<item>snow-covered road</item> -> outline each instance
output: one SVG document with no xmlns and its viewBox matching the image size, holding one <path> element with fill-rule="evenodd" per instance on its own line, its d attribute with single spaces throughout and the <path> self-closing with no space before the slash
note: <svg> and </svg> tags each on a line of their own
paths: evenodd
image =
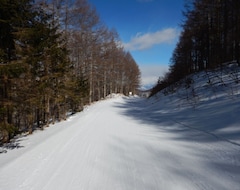
<svg viewBox="0 0 240 190">
<path fill-rule="evenodd" d="M 143 100 L 136 98 L 117 97 L 95 103 L 84 110 L 65 121 L 54 125 L 42 132 L 37 132 L 32 135 L 19 138 L 14 142 L 16 147 L 0 155 L 0 190 L 118 190 L 233 190 L 240 190 L 240 147 L 205 133 L 180 126 L 176 123 L 163 117 L 161 123 L 146 120 L 148 113 Z"/>
</svg>

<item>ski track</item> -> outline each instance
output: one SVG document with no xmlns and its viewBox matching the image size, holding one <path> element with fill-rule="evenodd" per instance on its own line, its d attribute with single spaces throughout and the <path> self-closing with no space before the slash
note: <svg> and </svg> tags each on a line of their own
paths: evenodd
<svg viewBox="0 0 240 190">
<path fill-rule="evenodd" d="M 66 121 L 54 125 L 42 132 L 38 132 L 30 136 L 20 138 L 20 143 L 22 148 L 11 150 L 4 154 L 0 154 L 0 190 L 51 190 L 55 189 L 62 190 L 163 190 L 240 190 L 240 147 L 217 138 L 214 142 L 202 142 L 198 137 L 204 135 L 208 138 L 215 138 L 207 134 L 194 130 L 188 129 L 188 134 L 192 135 L 193 140 L 184 140 L 184 131 L 175 132 L 167 126 L 158 126 L 154 124 L 147 123 L 125 114 L 127 107 L 120 107 L 128 99 L 124 97 L 119 97 L 98 102 Z M 133 103 L 136 103 L 134 98 L 132 98 Z"/>
</svg>

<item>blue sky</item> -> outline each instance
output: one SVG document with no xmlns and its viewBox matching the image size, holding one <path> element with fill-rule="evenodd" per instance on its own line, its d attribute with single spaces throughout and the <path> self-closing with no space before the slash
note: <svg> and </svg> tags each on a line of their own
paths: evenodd
<svg viewBox="0 0 240 190">
<path fill-rule="evenodd" d="M 181 28 L 180 25 L 183 19 L 182 12 L 184 8 L 184 0 L 88 0 L 96 9 L 101 19 L 108 27 L 110 29 L 114 28 L 117 32 L 126 50 L 130 51 L 134 59 L 139 66 L 142 74 L 142 86 L 150 86 L 156 83 L 157 79 L 167 71 L 169 62 L 179 36 Z"/>
</svg>

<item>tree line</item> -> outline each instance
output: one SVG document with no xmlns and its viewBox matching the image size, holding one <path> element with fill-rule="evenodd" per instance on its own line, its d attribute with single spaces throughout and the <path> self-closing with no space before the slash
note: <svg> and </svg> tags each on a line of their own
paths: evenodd
<svg viewBox="0 0 240 190">
<path fill-rule="evenodd" d="M 50 1 L 38 0 L 34 1 L 28 0 L 1 0 L 0 3 L 0 142 L 6 142 L 20 132 L 27 132 L 31 133 L 36 128 L 42 128 L 58 120 L 66 119 L 67 114 L 76 112 L 82 110 L 84 105 L 101 99 L 112 93 L 119 93 L 128 94 L 130 91 L 135 92 L 139 85 L 140 77 L 140 72 L 138 66 L 130 53 L 125 51 L 121 45 L 120 40 L 116 31 L 105 26 L 100 19 L 95 8 L 86 0 L 77 0 L 73 1 L 65 0 L 48 0 Z"/>
<path fill-rule="evenodd" d="M 240 54 L 240 14 L 239 16 L 240 8 L 240 0 L 186 0 L 185 7 L 183 14 L 185 18 L 182 25 L 182 31 L 178 42 L 175 48 L 170 61 L 170 68 L 164 77 L 160 78 L 157 84 L 152 90 L 152 95 L 165 88 L 179 81 L 188 75 L 197 72 L 205 70 L 210 70 L 221 67 L 225 64 L 232 62 L 235 62 L 239 64 Z"/>
</svg>

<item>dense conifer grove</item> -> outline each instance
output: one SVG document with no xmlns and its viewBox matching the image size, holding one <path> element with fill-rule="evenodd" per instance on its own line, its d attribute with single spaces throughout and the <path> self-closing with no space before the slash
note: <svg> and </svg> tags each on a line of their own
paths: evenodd
<svg viewBox="0 0 240 190">
<path fill-rule="evenodd" d="M 42 129 L 52 123 L 66 118 L 67 114 L 76 112 L 82 110 L 84 105 L 103 98 L 112 93 L 119 93 L 128 94 L 130 91 L 134 93 L 139 86 L 140 74 L 139 68 L 129 52 L 125 51 L 119 42 L 120 40 L 116 31 L 108 29 L 101 21 L 94 7 L 89 4 L 87 0 L 48 0 L 50 1 L 38 0 L 34 1 L 28 0 L 1 0 L 0 3 L 0 143 L 9 141 L 12 137 L 21 132 L 27 132 L 31 134 L 34 129 L 38 128 Z"/>
<path fill-rule="evenodd" d="M 170 69 L 163 78 L 159 78 L 158 82 L 152 90 L 152 95 L 184 78 L 190 74 L 201 71 L 207 70 L 211 70 L 216 68 L 220 68 L 226 64 L 234 62 L 239 64 L 240 54 L 240 0 L 186 0 L 184 13 L 185 19 L 182 25 L 182 31 L 179 39 L 170 61 Z M 187 84 L 191 82 L 190 80 L 186 80 Z"/>
</svg>

